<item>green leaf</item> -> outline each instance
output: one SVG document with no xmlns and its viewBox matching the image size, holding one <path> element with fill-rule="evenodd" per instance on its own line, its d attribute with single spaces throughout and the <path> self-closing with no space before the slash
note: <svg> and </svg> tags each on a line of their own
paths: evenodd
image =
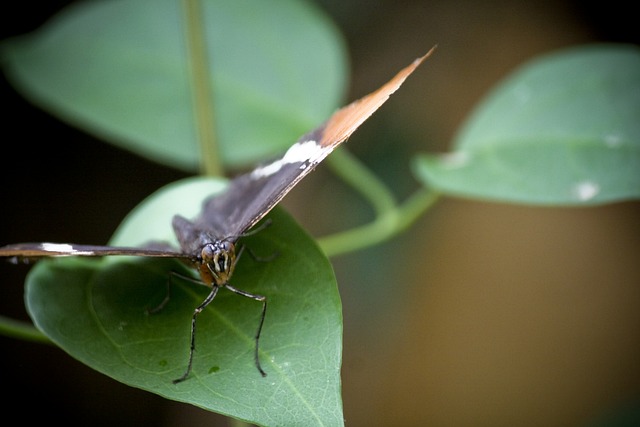
<svg viewBox="0 0 640 427">
<path fill-rule="evenodd" d="M 122 0 L 94 2 L 75 2 L 35 33 L 7 41 L 1 47 L 4 69 L 12 84 L 27 98 L 52 114 L 101 138 L 153 160 L 191 171 L 198 171 L 199 153 L 195 133 L 193 107 L 190 91 L 183 17 L 180 2 L 173 0 Z M 345 84 L 346 56 L 342 39 L 329 19 L 311 3 L 298 0 L 206 0 L 203 5 L 215 114 L 212 118 L 222 152 L 222 160 L 229 166 L 246 165 L 284 150 L 301 135 L 325 120 L 341 102 Z"/>
<path fill-rule="evenodd" d="M 455 152 L 444 155 L 422 155 L 416 164 L 416 172 L 425 183 L 444 193 L 456 196 L 543 205 L 592 205 L 640 197 L 640 50 L 634 45 L 596 45 L 571 49 L 540 58 L 526 65 L 501 84 L 478 106 L 455 141 Z"/>
<path fill-rule="evenodd" d="M 156 306 L 164 299 L 170 270 L 188 274 L 190 270 L 175 260 L 126 257 L 110 257 L 100 260 L 74 257 L 40 261 L 28 275 L 26 294 L 28 310 L 36 326 L 73 357 L 118 381 L 164 396 L 260 425 L 342 425 L 340 378 L 342 326 L 341 306 L 332 267 L 315 243 L 289 216 L 277 208 L 270 215 L 273 225 L 241 241 L 258 257 L 278 256 L 268 261 L 255 259 L 245 252 L 236 269 L 231 282 L 235 287 L 268 297 L 268 307 L 260 344 L 260 360 L 268 376 L 262 378 L 254 363 L 254 338 L 260 318 L 261 304 L 223 289 L 198 318 L 195 356 L 191 377 L 175 385 L 171 381 L 181 376 L 187 366 L 191 317 L 194 309 L 207 295 L 208 289 L 180 279 L 172 279 L 171 298 L 162 311 L 147 315 L 147 310 Z M 197 211 L 203 198 L 220 189 L 220 182 L 200 178 L 174 184 L 152 196 L 128 217 L 111 243 L 130 244 L 169 237 L 170 226 L 166 206 L 175 206 L 182 215 Z"/>
</svg>

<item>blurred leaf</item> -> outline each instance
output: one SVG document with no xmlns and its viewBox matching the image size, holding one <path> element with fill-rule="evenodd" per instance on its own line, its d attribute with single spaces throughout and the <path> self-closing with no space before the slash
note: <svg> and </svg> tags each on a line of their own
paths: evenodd
<svg viewBox="0 0 640 427">
<path fill-rule="evenodd" d="M 425 183 L 444 193 L 457 196 L 544 205 L 590 205 L 640 197 L 640 51 L 637 46 L 617 45 L 597 45 L 571 49 L 538 59 L 525 66 L 501 84 L 480 104 L 455 141 L 453 153 L 441 156 L 425 155 L 418 159 L 416 170 Z"/>
<path fill-rule="evenodd" d="M 197 172 L 199 153 L 195 137 L 193 108 L 189 86 L 183 16 L 179 0 L 120 0 L 108 1 L 76 2 L 35 33 L 7 41 L 0 47 L 5 71 L 12 83 L 26 98 L 60 118 L 110 142 L 156 161 Z M 214 125 L 221 145 L 223 162 L 230 166 L 253 164 L 256 160 L 282 151 L 304 133 L 324 121 L 341 102 L 346 76 L 345 50 L 339 34 L 325 15 L 310 2 L 296 0 L 206 0 L 203 7 L 215 109 Z"/>
<path fill-rule="evenodd" d="M 28 276 L 26 295 L 28 310 L 38 328 L 72 356 L 93 368 L 119 381 L 163 396 L 261 425 L 342 425 L 340 378 L 342 326 L 341 306 L 332 267 L 314 243 L 286 214 L 276 208 L 271 214 L 272 226 L 242 241 L 258 256 L 279 255 L 271 261 L 258 261 L 247 255 L 242 256 L 231 282 L 240 289 L 267 296 L 269 304 L 260 344 L 262 365 L 268 376 L 263 378 L 255 367 L 253 355 L 255 333 L 259 323 L 261 304 L 223 289 L 199 317 L 193 372 L 187 380 L 176 385 L 171 382 L 182 375 L 187 366 L 191 315 L 207 294 L 208 288 L 173 279 L 170 302 L 159 313 L 148 315 L 145 310 L 157 306 L 165 296 L 169 270 L 191 272 L 175 260 L 126 257 L 111 257 L 100 260 L 72 257 L 39 262 Z M 219 181 L 193 179 L 172 185 L 153 195 L 128 217 L 111 244 L 128 244 L 168 237 L 170 226 L 164 205 L 177 206 L 182 214 L 196 212 L 204 196 L 220 189 Z"/>
</svg>

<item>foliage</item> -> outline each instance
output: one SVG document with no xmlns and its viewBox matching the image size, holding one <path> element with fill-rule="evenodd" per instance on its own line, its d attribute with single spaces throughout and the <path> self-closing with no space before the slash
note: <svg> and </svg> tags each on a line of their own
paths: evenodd
<svg viewBox="0 0 640 427">
<path fill-rule="evenodd" d="M 145 313 L 165 296 L 168 271 L 184 268 L 175 262 L 117 258 L 94 261 L 69 259 L 40 262 L 28 275 L 26 293 L 28 310 L 38 328 L 74 358 L 126 384 L 257 424 L 341 425 L 340 373 L 342 328 L 339 296 L 330 263 L 314 241 L 283 212 L 275 209 L 272 226 L 244 241 L 256 254 L 278 253 L 274 261 L 262 263 L 245 255 L 232 280 L 238 288 L 268 296 L 270 302 L 259 355 L 269 376 L 262 378 L 253 366 L 252 347 L 260 307 L 254 302 L 223 291 L 201 316 L 193 378 L 177 385 L 171 383 L 185 368 L 191 312 L 207 292 L 188 283 L 173 283 L 170 303 L 158 314 Z M 445 155 L 421 154 L 414 161 L 416 175 L 426 186 L 404 204 L 396 207 L 374 178 L 359 185 L 365 198 L 376 199 L 379 218 L 371 224 L 322 242 L 325 251 L 334 254 L 377 243 L 405 229 L 441 195 L 531 204 L 585 206 L 640 197 L 640 56 L 637 46 L 599 45 L 571 49 L 534 60 L 508 78 L 479 105 L 454 142 L 454 151 Z M 7 75 L 24 96 L 59 118 L 151 160 L 196 173 L 204 148 L 196 130 L 197 105 L 192 101 L 191 54 L 183 42 L 183 19 L 175 1 L 90 2 L 74 5 L 36 33 L 8 41 L 1 46 Z M 323 121 L 339 106 L 346 79 L 346 54 L 339 35 L 329 20 L 309 4 L 298 0 L 203 1 L 206 53 L 211 58 L 209 80 L 215 115 L 210 119 L 218 140 L 216 152 L 225 168 L 247 165 L 281 151 L 302 134 Z M 123 245 L 173 239 L 169 220 L 174 213 L 194 216 L 203 198 L 221 190 L 223 181 L 211 178 L 194 178 L 159 190 L 127 217 L 109 243 Z M 345 179 L 368 175 L 348 157 L 341 157 Z"/>
</svg>

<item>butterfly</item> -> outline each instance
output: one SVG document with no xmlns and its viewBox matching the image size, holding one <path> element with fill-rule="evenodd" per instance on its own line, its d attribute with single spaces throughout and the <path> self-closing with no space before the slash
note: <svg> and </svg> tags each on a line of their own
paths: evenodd
<svg viewBox="0 0 640 427">
<path fill-rule="evenodd" d="M 182 376 L 172 382 L 178 383 L 187 379 L 191 371 L 195 347 L 195 329 L 197 317 L 214 299 L 221 288 L 262 303 L 261 317 L 255 338 L 254 356 L 256 367 L 262 376 L 267 376 L 259 361 L 259 340 L 266 315 L 267 297 L 240 290 L 229 283 L 244 246 L 237 245 L 239 239 L 253 232 L 252 228 L 268 213 L 310 172 L 337 147 L 347 140 L 404 82 L 407 77 L 427 58 L 434 52 L 435 46 L 423 56 L 418 58 L 397 73 L 392 79 L 375 91 L 338 110 L 322 125 L 302 136 L 279 159 L 258 166 L 251 171 L 232 179 L 224 191 L 206 200 L 199 215 L 191 220 L 179 215 L 173 216 L 172 225 L 180 247 L 179 250 L 163 247 L 123 247 L 84 245 L 64 243 L 21 243 L 0 247 L 0 257 L 9 258 L 12 262 L 35 260 L 46 257 L 82 256 L 87 257 L 98 257 L 120 255 L 147 257 L 176 258 L 190 264 L 197 270 L 199 277 L 198 281 L 210 288 L 209 294 L 193 312 L 191 325 L 190 346 L 187 366 Z"/>
</svg>

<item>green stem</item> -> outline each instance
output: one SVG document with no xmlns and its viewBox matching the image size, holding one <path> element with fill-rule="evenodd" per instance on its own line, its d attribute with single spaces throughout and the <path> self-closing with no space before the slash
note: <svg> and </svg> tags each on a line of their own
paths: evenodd
<svg viewBox="0 0 640 427">
<path fill-rule="evenodd" d="M 0 316 L 0 335 L 28 341 L 51 344 L 51 342 L 48 338 L 32 325 L 27 323 L 8 318 L 4 316 Z"/>
<path fill-rule="evenodd" d="M 438 193 L 425 189 L 421 189 L 401 205 L 378 216 L 374 221 L 359 227 L 327 236 L 318 239 L 318 243 L 328 257 L 332 257 L 354 251 L 380 243 L 398 234 L 406 229 L 414 222 L 430 207 L 440 198 Z"/>
<path fill-rule="evenodd" d="M 193 98 L 196 131 L 201 157 L 201 174 L 208 176 L 222 176 L 224 172 L 219 154 L 215 129 L 214 110 L 207 54 L 205 29 L 203 23 L 202 5 L 200 0 L 182 0 L 185 18 L 186 36 L 192 98 Z"/>
<path fill-rule="evenodd" d="M 425 189 L 421 189 L 400 205 L 396 204 L 391 193 L 385 185 L 362 164 L 345 150 L 341 149 L 333 153 L 329 163 L 336 174 L 348 183 L 366 199 L 371 203 L 375 211 L 376 217 L 373 221 L 362 226 L 327 236 L 318 239 L 319 244 L 327 256 L 331 257 L 354 251 L 377 244 L 394 236 L 403 231 L 419 218 L 439 197 L 438 193 Z"/>
<path fill-rule="evenodd" d="M 396 204 L 394 197 L 382 181 L 365 166 L 343 146 L 326 159 L 333 172 L 363 196 L 373 206 L 376 215 L 380 215 L 394 208 Z"/>
</svg>

